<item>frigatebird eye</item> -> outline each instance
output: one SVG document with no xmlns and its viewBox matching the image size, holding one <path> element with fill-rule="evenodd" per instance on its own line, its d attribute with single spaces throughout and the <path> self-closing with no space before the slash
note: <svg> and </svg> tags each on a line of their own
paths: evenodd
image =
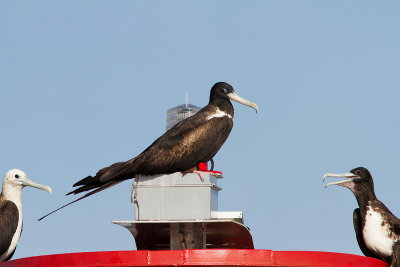
<svg viewBox="0 0 400 267">
<path fill-rule="evenodd" d="M 17 179 L 21 177 L 17 174 L 15 174 L 15 178 L 17 178 Z"/>
<path fill-rule="evenodd" d="M 222 88 L 222 92 L 225 93 L 227 93 L 227 89 L 226 88 Z"/>
<path fill-rule="evenodd" d="M 359 175 L 361 172 L 360 170 L 356 170 L 355 174 Z"/>
</svg>

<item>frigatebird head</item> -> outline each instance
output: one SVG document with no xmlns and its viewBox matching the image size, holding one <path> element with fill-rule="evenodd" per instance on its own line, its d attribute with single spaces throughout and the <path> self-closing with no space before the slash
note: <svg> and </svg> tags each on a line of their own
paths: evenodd
<svg viewBox="0 0 400 267">
<path fill-rule="evenodd" d="M 258 113 L 258 106 L 254 103 L 245 99 L 244 99 L 238 95 L 236 93 L 231 85 L 225 82 L 217 82 L 212 88 L 210 94 L 210 103 L 219 101 L 218 100 L 218 99 L 222 99 L 233 100 L 237 102 L 248 106 L 254 108 Z"/>
<path fill-rule="evenodd" d="M 332 173 L 328 173 L 323 176 L 323 181 L 327 177 L 343 178 L 347 178 L 347 179 L 336 182 L 327 183 L 325 187 L 332 185 L 337 185 L 342 186 L 348 188 L 354 193 L 362 191 L 363 188 L 368 190 L 369 189 L 370 190 L 374 188 L 372 177 L 370 173 L 366 168 L 362 167 L 358 167 L 354 169 L 347 173 L 339 174 Z"/>
<path fill-rule="evenodd" d="M 5 175 L 2 186 L 2 193 L 7 193 L 4 191 L 21 191 L 24 187 L 28 186 L 44 190 L 52 194 L 52 189 L 48 186 L 42 185 L 34 182 L 27 177 L 26 173 L 20 170 L 16 169 L 10 169 Z"/>
</svg>

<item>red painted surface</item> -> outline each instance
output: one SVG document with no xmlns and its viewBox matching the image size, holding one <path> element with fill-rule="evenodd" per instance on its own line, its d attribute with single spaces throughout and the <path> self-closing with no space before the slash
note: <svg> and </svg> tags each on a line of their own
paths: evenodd
<svg viewBox="0 0 400 267">
<path fill-rule="evenodd" d="M 347 266 L 380 267 L 388 267 L 385 262 L 375 259 L 355 255 L 339 253 L 304 251 L 284 251 L 233 249 L 203 249 L 199 250 L 184 250 L 162 251 L 119 251 L 93 252 L 60 254 L 23 258 L 1 263 L 0 267 L 12 267 L 21 266 L 38 267 L 61 266 L 172 266 L 170 265 L 179 266 L 330 266 L 334 267 Z"/>
</svg>

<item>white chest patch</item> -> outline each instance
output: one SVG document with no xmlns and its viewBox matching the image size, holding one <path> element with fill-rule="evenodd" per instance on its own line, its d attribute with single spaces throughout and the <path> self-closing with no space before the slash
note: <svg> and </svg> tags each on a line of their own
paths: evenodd
<svg viewBox="0 0 400 267">
<path fill-rule="evenodd" d="M 384 222 L 383 218 L 379 213 L 375 211 L 369 206 L 367 208 L 367 212 L 365 224 L 363 228 L 363 235 L 364 241 L 369 250 L 370 250 L 381 256 L 390 256 L 392 253 L 392 249 L 394 242 L 398 241 L 398 236 L 392 234 L 390 230 Z"/>
<path fill-rule="evenodd" d="M 212 114 L 207 117 L 207 120 L 209 120 L 213 118 L 218 118 L 226 116 L 231 119 L 232 119 L 232 116 L 224 112 L 217 108 L 215 113 Z"/>
</svg>

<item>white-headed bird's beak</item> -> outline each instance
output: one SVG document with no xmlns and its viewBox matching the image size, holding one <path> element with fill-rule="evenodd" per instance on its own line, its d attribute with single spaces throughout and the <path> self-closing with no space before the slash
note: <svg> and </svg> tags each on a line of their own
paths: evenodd
<svg viewBox="0 0 400 267">
<path fill-rule="evenodd" d="M 27 186 L 33 187 L 36 188 L 47 191 L 48 192 L 51 194 L 52 194 L 52 189 L 48 186 L 39 184 L 34 182 L 28 178 L 21 178 L 20 181 L 24 187 Z"/>
</svg>

